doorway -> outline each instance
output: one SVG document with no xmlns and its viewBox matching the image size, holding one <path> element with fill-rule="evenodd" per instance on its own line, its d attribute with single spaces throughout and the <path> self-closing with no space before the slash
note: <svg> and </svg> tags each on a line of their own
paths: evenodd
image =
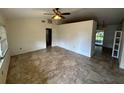
<svg viewBox="0 0 124 93">
<path fill-rule="evenodd" d="M 104 34 L 104 30 L 96 30 L 96 34 L 95 43 L 95 51 L 96 55 L 102 55 L 103 51 L 103 46 Z"/>
<path fill-rule="evenodd" d="M 46 28 L 46 48 L 50 48 L 52 45 L 52 29 L 50 28 Z"/>
</svg>

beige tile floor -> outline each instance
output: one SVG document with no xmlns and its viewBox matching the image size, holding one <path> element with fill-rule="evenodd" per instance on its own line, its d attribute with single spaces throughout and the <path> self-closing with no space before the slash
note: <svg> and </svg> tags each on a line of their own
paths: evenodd
<svg viewBox="0 0 124 93">
<path fill-rule="evenodd" d="M 114 64 L 112 66 L 111 63 L 112 63 L 111 58 L 108 57 L 102 54 L 101 55 L 97 54 L 94 57 L 90 58 L 78 54 L 59 47 L 52 47 L 54 48 L 40 50 L 38 51 L 27 53 L 15 56 L 12 57 L 7 78 L 7 83 L 12 84 L 10 83 L 21 84 L 42 84 L 46 83 L 59 84 L 65 83 L 63 84 L 82 84 L 82 83 L 86 84 L 90 83 L 92 84 L 103 83 L 124 83 L 124 74 L 120 73 L 120 70 L 118 69 L 118 65 L 116 61 L 113 61 Z"/>
</svg>

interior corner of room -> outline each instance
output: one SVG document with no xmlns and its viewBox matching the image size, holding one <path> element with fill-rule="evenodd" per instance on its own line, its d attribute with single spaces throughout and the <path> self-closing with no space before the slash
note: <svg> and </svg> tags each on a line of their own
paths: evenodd
<svg viewBox="0 0 124 93">
<path fill-rule="evenodd" d="M 7 74 L 11 57 L 21 55 L 28 53 L 45 49 L 48 49 L 52 47 L 59 47 L 73 52 L 80 55 L 86 56 L 87 57 L 89 61 L 94 59 L 94 58 L 98 57 L 98 59 L 102 57 L 102 56 L 106 57 L 106 54 L 111 60 L 116 59 L 117 59 L 119 69 L 124 69 L 124 31 L 124 23 L 123 19 L 120 19 L 119 15 L 114 19 L 115 16 L 111 15 L 114 18 L 112 18 L 108 21 L 107 22 L 108 18 L 104 19 L 107 14 L 106 12 L 105 16 L 103 15 L 105 14 L 100 15 L 99 11 L 90 9 L 86 11 L 92 12 L 91 11 L 91 10 L 99 16 L 98 19 L 93 18 L 93 17 L 89 18 L 91 16 L 86 13 L 88 17 L 81 15 L 81 12 L 79 13 L 80 12 L 78 11 L 84 11 L 80 9 L 78 10 L 69 10 L 67 11 L 72 11 L 72 17 L 67 16 L 67 20 L 65 19 L 62 20 L 62 23 L 57 24 L 49 22 L 49 17 L 51 17 L 52 16 L 45 17 L 40 13 L 36 15 L 35 13 L 35 9 L 33 10 L 29 9 L 9 9 L 0 9 L 0 27 L 2 27 L 6 30 L 8 46 L 7 48 L 7 52 L 5 53 L 4 60 L 2 56 L 0 62 L 0 83 L 4 83 L 6 82 Z M 21 12 L 25 10 L 24 15 L 19 13 L 18 11 L 20 11 Z M 118 46 L 116 40 L 120 40 L 118 44 Z M 43 12 L 48 10 L 44 8 Z M 29 10 L 29 14 L 25 12 Z M 117 38 L 116 34 L 120 34 Z M 82 15 L 84 13 L 86 12 L 82 12 Z M 111 9 L 112 13 L 115 13 L 112 11 Z M 2 33 L 1 35 L 0 35 L 2 38 Z"/>
</svg>

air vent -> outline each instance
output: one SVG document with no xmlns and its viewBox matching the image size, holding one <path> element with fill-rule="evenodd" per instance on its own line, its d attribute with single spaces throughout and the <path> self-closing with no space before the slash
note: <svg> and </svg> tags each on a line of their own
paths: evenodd
<svg viewBox="0 0 124 93">
<path fill-rule="evenodd" d="M 45 20 L 41 20 L 42 23 L 45 23 Z"/>
</svg>

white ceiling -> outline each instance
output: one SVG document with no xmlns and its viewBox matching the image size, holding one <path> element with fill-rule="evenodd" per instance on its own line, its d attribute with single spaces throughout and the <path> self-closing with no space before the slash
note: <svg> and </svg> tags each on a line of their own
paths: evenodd
<svg viewBox="0 0 124 93">
<path fill-rule="evenodd" d="M 105 24 L 118 24 L 123 20 L 124 16 L 124 11 L 123 7 L 122 9 L 117 8 L 119 9 L 113 8 L 60 8 L 60 11 L 63 12 L 69 12 L 72 14 L 70 15 L 66 15 L 66 20 L 63 21 L 67 22 L 71 22 L 85 20 L 89 19 L 93 19 L 97 20 L 99 24 L 102 24 L 104 20 Z M 1 8 L 0 11 L 0 13 L 4 16 L 9 19 L 16 18 L 40 18 L 49 19 L 53 16 L 44 15 L 44 13 L 52 13 L 52 8 Z"/>
<path fill-rule="evenodd" d="M 38 18 L 36 17 L 40 18 L 38 17 L 43 18 L 51 18 L 51 15 L 44 15 L 44 13 L 53 13 L 52 9 L 53 11 L 53 8 L 2 8 L 4 9 L 0 9 L 0 12 L 7 18 Z M 79 9 L 74 8 L 61 8 L 60 11 L 65 12 L 74 12 L 74 11 Z"/>
</svg>

